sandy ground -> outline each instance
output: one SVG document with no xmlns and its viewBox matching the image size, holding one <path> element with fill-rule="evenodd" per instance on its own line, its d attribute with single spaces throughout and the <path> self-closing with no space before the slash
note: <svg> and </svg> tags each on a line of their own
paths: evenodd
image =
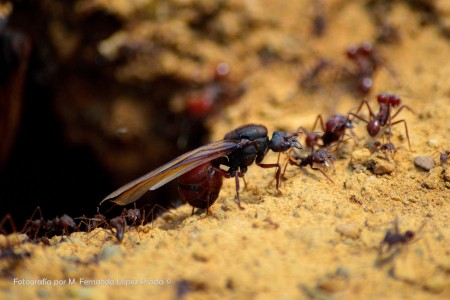
<svg viewBox="0 0 450 300">
<path fill-rule="evenodd" d="M 450 181 L 444 179 L 444 172 L 450 173 L 448 165 L 437 166 L 428 172 L 415 167 L 413 161 L 416 156 L 434 156 L 437 163 L 436 151 L 450 150 L 450 43 L 443 36 L 437 26 L 419 26 L 419 15 L 402 4 L 397 4 L 389 19 L 400 28 L 401 43 L 382 46 L 379 51 L 395 71 L 395 77 L 384 69 L 376 73 L 373 95 L 368 96 L 375 108 L 374 95 L 380 92 L 397 93 L 417 114 L 404 111 L 399 115 L 407 121 L 412 148 L 409 152 L 402 125 L 394 127 L 392 142 L 399 148 L 393 159 L 394 171 L 390 174 L 376 175 L 370 170 L 353 168 L 351 160 L 365 155 L 366 132 L 362 123 L 356 126 L 359 143 L 349 140 L 340 148 L 334 171 L 329 173 L 334 185 L 318 171 L 289 167 L 281 186 L 282 195 L 276 198 L 272 171 L 251 166 L 246 176 L 248 187 L 241 195 L 244 210 L 239 210 L 234 200 L 235 189 L 233 180 L 225 180 L 219 199 L 212 207 L 212 215 L 206 218 L 201 214 L 192 215 L 188 204 L 170 212 L 152 224 L 128 230 L 121 245 L 108 231 L 99 228 L 89 233 L 72 233 L 69 238 L 53 237 L 50 246 L 25 244 L 16 246 L 16 252 L 30 251 L 32 257 L 24 259 L 1 258 L 2 269 L 8 274 L 0 278 L 0 294 L 2 299 L 68 298 L 99 299 L 135 298 L 180 299 L 450 299 Z M 326 83 L 315 93 L 297 92 L 297 82 L 300 75 L 313 66 L 318 57 L 324 56 L 343 64 L 347 63 L 343 54 L 348 45 L 372 38 L 375 30 L 364 9 L 355 1 L 345 5 L 340 1 L 334 1 L 340 12 L 331 15 L 326 35 L 320 39 L 313 37 L 293 46 L 280 40 L 279 51 L 282 57 L 298 51 L 305 63 L 301 65 L 278 60 L 253 70 L 246 78 L 247 92 L 238 103 L 226 109 L 214 122 L 212 140 L 218 140 L 227 132 L 245 123 L 264 123 L 270 131 L 281 129 L 291 132 L 300 126 L 310 128 L 319 112 L 326 117 L 334 113 L 344 113 L 358 106 L 362 98 Z M 292 35 L 305 35 L 311 30 L 295 21 L 300 17 L 311 14 L 310 7 L 301 2 L 288 8 L 268 2 L 265 8 L 272 13 L 274 19 L 283 18 L 280 29 Z M 401 233 L 407 230 L 417 231 L 425 224 L 414 243 L 392 249 L 379 257 L 378 250 L 380 243 L 397 217 Z M 267 154 L 265 162 L 276 161 L 277 155 Z M 447 23 L 450 13 L 447 6 L 446 17 Z"/>
</svg>

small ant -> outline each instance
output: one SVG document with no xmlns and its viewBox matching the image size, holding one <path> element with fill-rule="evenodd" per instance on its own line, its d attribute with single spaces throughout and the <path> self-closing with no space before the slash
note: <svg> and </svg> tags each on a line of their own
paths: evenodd
<svg viewBox="0 0 450 300">
<path fill-rule="evenodd" d="M 311 70 L 304 75 L 300 81 L 300 85 L 304 88 L 313 90 L 319 87 L 317 80 L 334 78 L 334 80 L 344 80 L 344 82 L 349 82 L 351 86 L 356 85 L 356 88 L 359 94 L 366 95 L 370 92 L 373 86 L 373 77 L 378 69 L 382 66 L 386 68 L 390 74 L 394 75 L 395 72 L 389 68 L 385 62 L 370 42 L 364 42 L 359 45 L 352 45 L 348 47 L 345 53 L 353 66 L 341 66 L 327 59 L 321 58 Z"/>
<path fill-rule="evenodd" d="M 441 153 L 439 153 L 440 155 L 439 154 L 439 159 L 440 165 L 442 165 L 448 161 L 450 157 L 450 151 L 448 150 L 445 151 Z"/>
<path fill-rule="evenodd" d="M 353 136 L 352 125 L 352 120 L 349 119 L 349 117 L 341 114 L 336 114 L 328 119 L 324 126 L 322 115 L 318 115 L 314 124 L 311 133 L 302 127 L 299 128 L 299 131 L 303 131 L 306 135 L 305 142 L 306 146 L 314 150 L 314 146 L 325 147 L 329 147 L 336 142 L 340 144 L 344 138 L 347 128 L 351 130 Z M 320 125 L 324 133 L 322 134 L 313 131 L 320 120 Z M 321 139 L 322 143 L 318 144 Z"/>
<path fill-rule="evenodd" d="M 388 135 L 388 142 L 390 143 L 391 128 L 392 126 L 400 123 L 404 123 L 407 138 L 410 151 L 411 151 L 410 139 L 407 124 L 404 119 L 393 122 L 391 121 L 405 108 L 414 113 L 414 112 L 409 106 L 403 105 L 399 106 L 401 101 L 400 97 L 396 95 L 392 94 L 379 94 L 377 97 L 377 101 L 379 105 L 379 112 L 376 114 L 374 113 L 369 104 L 368 100 L 364 99 L 355 113 L 351 112 L 349 114 L 362 121 L 367 123 L 367 130 L 370 136 L 374 137 L 380 132 L 381 128 L 388 126 L 389 130 Z M 362 108 L 365 104 L 369 110 L 370 116 L 369 120 L 366 119 L 359 115 L 358 114 Z M 392 108 L 396 107 L 399 107 L 393 116 L 392 114 Z"/>
<path fill-rule="evenodd" d="M 334 183 L 332 179 L 320 168 L 315 167 L 315 165 L 322 165 L 326 167 L 334 166 L 334 162 L 336 158 L 325 150 L 321 148 L 314 151 L 307 156 L 302 156 L 295 152 L 288 153 L 288 163 L 300 167 L 306 167 L 308 164 L 311 168 L 311 169 L 320 171 L 327 179 Z"/>
<path fill-rule="evenodd" d="M 30 218 L 25 224 L 21 232 L 29 235 L 29 233 L 34 233 L 33 241 L 36 241 L 41 230 L 44 231 L 43 236 L 56 231 L 62 228 L 63 235 L 69 235 L 69 229 L 76 229 L 76 225 L 73 219 L 69 215 L 64 214 L 60 217 L 56 217 L 51 220 L 45 220 L 42 215 L 39 205 L 34 211 Z M 49 243 L 47 238 L 42 236 L 40 240 L 45 244 Z M 33 221 L 34 216 L 38 211 L 40 218 Z"/>
<path fill-rule="evenodd" d="M 396 153 L 397 149 L 393 143 L 386 143 L 382 144 L 378 141 L 376 141 L 373 146 L 371 150 L 372 150 L 372 153 L 380 152 L 389 153 L 393 155 Z"/>
<path fill-rule="evenodd" d="M 92 218 L 88 218 L 84 217 L 80 218 L 89 221 L 87 225 L 87 232 L 91 232 L 92 230 L 100 227 L 105 228 L 116 238 L 120 244 L 123 240 L 127 225 L 125 220 L 126 216 L 123 214 L 117 217 L 107 220 L 105 216 L 99 213 Z M 86 224 L 83 220 L 82 222 Z"/>
<path fill-rule="evenodd" d="M 356 66 L 356 70 L 350 73 L 350 77 L 353 77 L 357 84 L 357 87 L 361 94 L 365 95 L 369 93 L 373 85 L 373 80 L 372 78 L 378 67 L 385 64 L 378 53 L 373 47 L 371 43 L 367 42 L 364 42 L 359 45 L 353 45 L 349 46 L 346 52 L 347 56 Z"/>
<path fill-rule="evenodd" d="M 381 242 L 379 246 L 379 256 L 383 255 L 383 251 L 385 244 L 387 247 L 386 252 L 388 252 L 395 246 L 404 246 L 413 242 L 417 241 L 417 235 L 422 231 L 424 227 L 427 223 L 425 221 L 416 232 L 408 230 L 401 234 L 398 223 L 398 218 L 396 218 L 394 222 L 394 231 L 388 230 L 384 238 Z"/>
</svg>

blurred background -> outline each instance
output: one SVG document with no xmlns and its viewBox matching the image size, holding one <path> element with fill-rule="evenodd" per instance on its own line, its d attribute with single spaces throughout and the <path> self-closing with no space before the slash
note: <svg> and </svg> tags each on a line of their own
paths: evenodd
<svg viewBox="0 0 450 300">
<path fill-rule="evenodd" d="M 331 99 L 347 93 L 358 99 L 371 93 L 372 77 L 377 69 L 384 68 L 391 77 L 389 64 L 376 55 L 367 61 L 348 54 L 348 39 L 357 43 L 367 40 L 378 49 L 401 42 L 401 35 L 388 16 L 399 6 L 414 12 L 425 26 L 437 25 L 441 33 L 448 38 L 450 28 L 440 18 L 432 1 L 387 1 L 367 0 L 355 20 L 369 18 L 373 27 L 360 29 L 361 22 L 350 23 L 347 33 L 342 33 L 332 49 L 320 40 L 334 33 L 330 23 L 339 21 L 339 13 L 351 6 L 353 1 L 304 0 L 295 2 L 289 11 L 276 1 L 142 0 L 138 1 L 100 0 L 44 1 L 20 0 L 0 3 L 0 215 L 10 213 L 19 228 L 39 205 L 46 219 L 66 213 L 73 217 L 95 214 L 98 203 L 116 188 L 185 152 L 209 141 L 210 127 L 219 119 L 228 118 L 223 112 L 225 107 L 232 108 L 258 81 L 252 75 L 262 68 L 279 63 L 290 68 L 290 101 L 296 94 L 295 88 L 311 93 L 324 81 L 342 82 L 339 88 L 333 90 Z M 177 204 L 176 186 L 171 183 L 155 192 L 149 193 L 140 201 L 160 204 L 165 207 Z M 267 101 L 278 103 L 285 100 L 278 90 L 272 90 Z M 327 105 L 331 113 L 336 105 L 331 100 Z M 280 20 L 280 12 L 291 14 Z"/>
</svg>

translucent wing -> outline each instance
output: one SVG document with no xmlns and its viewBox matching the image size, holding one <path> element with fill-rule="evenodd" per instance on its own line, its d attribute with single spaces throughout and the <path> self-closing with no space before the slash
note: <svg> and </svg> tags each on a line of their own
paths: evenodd
<svg viewBox="0 0 450 300">
<path fill-rule="evenodd" d="M 174 179 L 188 172 L 198 166 L 202 164 L 227 155 L 237 148 L 242 147 L 248 144 L 249 140 L 244 139 L 242 140 L 222 140 L 205 145 L 186 153 L 178 157 L 156 169 L 142 176 L 123 186 L 109 195 L 100 202 L 101 205 L 105 200 L 110 200 L 120 205 L 125 205 L 133 202 L 137 200 L 145 193 L 149 190 L 154 190 Z"/>
</svg>

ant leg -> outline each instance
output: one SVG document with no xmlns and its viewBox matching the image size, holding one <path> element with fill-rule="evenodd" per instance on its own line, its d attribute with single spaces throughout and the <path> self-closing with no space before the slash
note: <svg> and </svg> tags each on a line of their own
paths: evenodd
<svg viewBox="0 0 450 300">
<path fill-rule="evenodd" d="M 394 228 L 395 234 L 400 234 L 399 225 L 399 221 L 398 216 L 397 216 L 394 221 Z"/>
<path fill-rule="evenodd" d="M 415 111 L 408 106 L 407 105 L 404 105 L 400 106 L 396 112 L 391 118 L 392 119 L 394 119 L 401 111 L 401 110 L 405 108 L 414 114 L 416 114 Z"/>
<path fill-rule="evenodd" d="M 275 163 L 271 164 L 258 164 L 259 167 L 266 168 L 272 168 L 276 167 L 277 169 L 275 177 L 276 179 L 276 196 L 282 195 L 281 194 L 281 192 L 279 190 L 279 184 L 281 172 L 281 167 L 279 163 Z"/>
<path fill-rule="evenodd" d="M 392 123 L 391 126 L 395 125 L 399 123 L 403 122 L 405 126 L 405 130 L 408 141 L 409 150 L 412 151 L 410 143 L 410 139 L 407 125 L 406 121 L 403 119 Z"/>
<path fill-rule="evenodd" d="M 244 174 L 241 175 L 243 176 L 241 176 L 244 182 L 244 190 L 247 190 L 248 186 L 246 180 L 244 176 Z"/>
<path fill-rule="evenodd" d="M 41 209 L 38 205 L 30 217 L 30 219 L 28 219 L 21 232 L 21 233 L 25 233 L 25 231 L 27 228 L 27 226 L 30 226 L 29 230 L 32 231 L 34 230 L 34 242 L 36 242 L 37 238 L 38 235 L 40 230 L 46 226 L 42 225 L 46 223 L 42 215 Z M 39 212 L 39 215 L 40 217 L 37 223 L 34 222 L 33 219 L 37 212 Z M 39 224 L 36 226 L 34 226 L 34 224 Z"/>
<path fill-rule="evenodd" d="M 367 99 L 364 99 L 361 103 L 357 110 L 356 109 L 356 113 L 350 112 L 349 111 L 349 115 L 352 115 L 356 117 L 364 105 L 364 103 L 367 107 L 372 118 L 376 116 L 375 115 L 372 110 Z M 365 120 L 361 119 L 359 119 L 363 121 Z M 368 123 L 367 121 L 366 123 Z"/>
<path fill-rule="evenodd" d="M 287 154 L 287 158 L 284 164 L 283 171 L 280 176 L 283 178 L 286 171 L 288 165 L 291 160 L 291 157 L 289 153 Z M 275 180 L 275 177 L 274 178 Z"/>
<path fill-rule="evenodd" d="M 12 231 L 14 232 L 12 233 L 17 233 L 16 227 L 10 214 L 9 213 L 5 215 L 5 216 L 0 223 L 0 230 L 6 237 L 7 233 L 7 232 L 4 227 L 5 222 L 8 220 L 9 223 Z"/>
<path fill-rule="evenodd" d="M 236 193 L 237 204 L 239 208 L 239 209 L 243 210 L 245 208 L 241 206 L 240 201 L 240 192 L 239 194 L 240 188 L 239 178 L 240 172 L 238 171 L 236 171 L 235 176 Z"/>
<path fill-rule="evenodd" d="M 362 121 L 366 123 L 369 123 L 369 121 L 365 119 L 362 117 L 361 117 L 355 113 L 351 112 L 349 112 L 349 115 L 351 115 L 358 119 L 358 120 Z"/>
<path fill-rule="evenodd" d="M 311 169 L 320 171 L 324 176 L 334 184 L 334 182 L 328 175 L 327 176 L 325 172 L 319 168 L 313 167 L 311 165 Z"/>
<path fill-rule="evenodd" d="M 317 125 L 317 122 L 320 121 L 320 123 L 322 131 L 325 131 L 325 129 L 322 116 L 319 114 L 317 117 L 315 122 L 312 128 L 311 132 L 313 132 Z"/>
</svg>

